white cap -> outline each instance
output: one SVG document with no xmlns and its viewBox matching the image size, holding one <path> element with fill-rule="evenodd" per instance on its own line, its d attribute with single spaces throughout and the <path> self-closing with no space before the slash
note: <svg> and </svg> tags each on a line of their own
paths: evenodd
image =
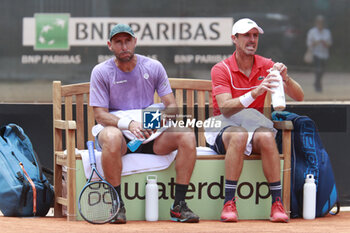
<svg viewBox="0 0 350 233">
<path fill-rule="evenodd" d="M 256 28 L 259 32 L 261 34 L 265 33 L 264 32 L 263 29 L 258 26 L 254 21 L 248 18 L 244 18 L 239 20 L 233 25 L 232 30 L 232 35 L 236 35 L 237 33 L 242 34 L 246 33 L 252 29 L 252 28 Z"/>
</svg>

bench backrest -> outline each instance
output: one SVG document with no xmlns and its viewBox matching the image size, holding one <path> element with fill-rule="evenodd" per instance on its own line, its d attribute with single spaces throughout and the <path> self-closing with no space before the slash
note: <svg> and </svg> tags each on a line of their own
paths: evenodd
<svg viewBox="0 0 350 233">
<path fill-rule="evenodd" d="M 54 120 L 72 120 L 76 121 L 76 140 L 78 149 L 85 149 L 85 140 L 93 140 L 91 129 L 95 123 L 95 120 L 92 107 L 88 105 L 90 86 L 88 82 L 84 83 L 65 85 L 61 85 L 61 81 L 54 81 L 53 86 L 53 116 Z M 179 107 L 179 116 L 185 118 L 194 117 L 198 120 L 203 121 L 212 115 L 213 104 L 211 95 L 212 91 L 211 80 L 182 79 L 178 78 L 169 78 L 170 84 L 174 92 L 177 104 Z M 201 129 L 195 129 L 198 141 L 198 146 L 206 146 L 203 130 Z M 271 99 L 268 95 L 265 102 L 264 114 L 269 118 L 271 111 Z M 160 102 L 160 99 L 156 93 L 154 98 L 155 102 Z M 62 140 L 63 135 L 55 134 L 55 138 L 60 137 Z M 62 148 L 62 145 L 54 145 L 57 149 Z M 55 139 L 55 143 L 65 141 Z"/>
<path fill-rule="evenodd" d="M 186 79 L 182 79 L 170 78 L 169 80 L 175 96 L 177 105 L 179 106 L 178 120 L 182 120 L 189 119 L 187 120 L 195 119 L 202 122 L 210 116 L 212 116 L 212 106 L 211 89 L 212 91 L 211 81 L 207 80 Z M 195 129 L 197 134 L 198 146 L 205 146 L 206 144 L 202 128 L 197 128 L 199 129 Z M 155 94 L 155 103 L 160 102 L 160 98 Z"/>
<path fill-rule="evenodd" d="M 86 149 L 85 143 L 86 139 L 93 140 L 91 130 L 95 122 L 93 111 L 93 108 L 87 104 L 89 100 L 90 83 L 82 83 L 67 85 L 61 85 L 61 81 L 53 81 L 53 118 L 54 122 L 58 120 L 66 120 L 64 121 L 74 120 L 76 123 L 76 147 L 79 149 Z M 61 131 L 55 130 L 54 135 L 55 146 L 56 150 L 61 150 L 66 147 L 62 144 L 63 140 L 62 139 L 63 136 Z"/>
</svg>

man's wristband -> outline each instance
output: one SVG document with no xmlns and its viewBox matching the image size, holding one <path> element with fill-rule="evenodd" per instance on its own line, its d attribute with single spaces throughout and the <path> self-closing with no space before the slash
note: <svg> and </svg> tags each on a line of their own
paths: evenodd
<svg viewBox="0 0 350 233">
<path fill-rule="evenodd" d="M 117 127 L 121 130 L 128 130 L 129 126 L 130 122 L 131 124 L 132 119 L 125 117 L 124 118 L 120 118 L 118 121 Z"/>
<path fill-rule="evenodd" d="M 239 99 L 242 105 L 246 108 L 253 103 L 255 99 L 252 97 L 251 92 L 249 92 L 239 97 Z"/>
</svg>

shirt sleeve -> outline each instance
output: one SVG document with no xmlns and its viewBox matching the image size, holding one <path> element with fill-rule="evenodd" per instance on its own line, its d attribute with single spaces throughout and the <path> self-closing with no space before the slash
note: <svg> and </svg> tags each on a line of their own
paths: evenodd
<svg viewBox="0 0 350 233">
<path fill-rule="evenodd" d="M 212 92 L 213 96 L 215 96 L 219 94 L 227 93 L 231 93 L 231 87 L 230 78 L 228 72 L 228 70 L 225 70 L 224 67 L 218 65 L 221 63 L 219 63 L 213 67 L 211 71 L 212 87 Z"/>
<path fill-rule="evenodd" d="M 103 75 L 96 66 L 92 71 L 90 81 L 90 106 L 94 106 L 98 107 L 109 108 L 109 90 L 107 85 L 104 81 Z"/>
<path fill-rule="evenodd" d="M 162 64 L 159 61 L 158 70 L 156 88 L 156 90 L 159 96 L 160 97 L 164 96 L 168 94 L 172 93 L 172 91 L 169 80 L 168 81 L 168 76 Z"/>
</svg>

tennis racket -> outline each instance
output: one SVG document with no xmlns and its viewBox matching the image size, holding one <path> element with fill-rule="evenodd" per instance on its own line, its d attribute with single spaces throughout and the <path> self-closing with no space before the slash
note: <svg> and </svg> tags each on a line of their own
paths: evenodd
<svg viewBox="0 0 350 233">
<path fill-rule="evenodd" d="M 94 145 L 93 141 L 88 141 L 87 144 L 91 169 L 91 174 L 87 182 L 83 188 L 79 196 L 78 206 L 80 214 L 84 219 L 90 223 L 97 224 L 101 224 L 110 222 L 117 214 L 119 210 L 120 206 L 120 200 L 118 194 L 112 185 L 103 179 L 96 168 L 96 162 L 94 150 Z M 95 181 L 92 180 L 94 173 L 99 177 L 99 180 Z"/>
</svg>

